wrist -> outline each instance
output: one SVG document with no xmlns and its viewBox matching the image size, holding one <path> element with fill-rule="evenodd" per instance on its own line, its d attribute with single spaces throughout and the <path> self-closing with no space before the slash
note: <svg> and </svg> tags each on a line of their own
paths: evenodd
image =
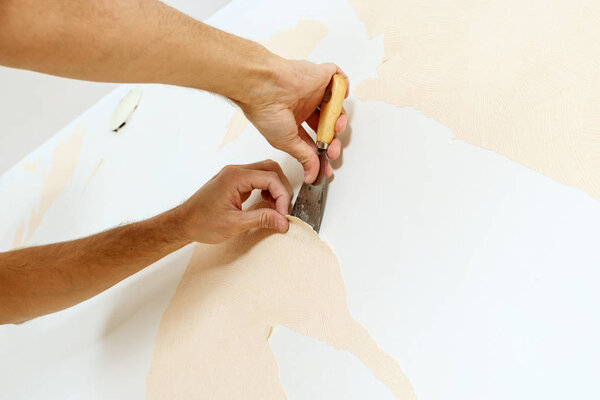
<svg viewBox="0 0 600 400">
<path fill-rule="evenodd" d="M 233 90 L 230 99 L 242 106 L 256 106 L 271 101 L 275 94 L 282 90 L 281 83 L 281 77 L 288 66 L 288 60 L 278 56 L 264 48 L 254 53 L 254 56 L 249 59 L 242 68 L 242 74 L 243 78 L 237 81 L 242 83 Z"/>
<path fill-rule="evenodd" d="M 190 232 L 188 220 L 183 204 L 157 216 L 160 220 L 158 226 L 166 232 L 170 240 L 179 245 L 184 246 L 194 241 Z"/>
</svg>

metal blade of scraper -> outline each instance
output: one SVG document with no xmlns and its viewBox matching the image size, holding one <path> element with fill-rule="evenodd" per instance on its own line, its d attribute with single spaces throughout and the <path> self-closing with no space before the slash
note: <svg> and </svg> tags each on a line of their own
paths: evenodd
<svg viewBox="0 0 600 400">
<path fill-rule="evenodd" d="M 319 234 L 325 204 L 327 189 L 327 181 L 326 177 L 327 159 L 326 150 L 319 149 L 318 153 L 320 164 L 319 174 L 316 180 L 313 184 L 309 184 L 303 183 L 292 210 L 292 215 L 298 217 L 308 224 Z"/>
<path fill-rule="evenodd" d="M 320 166 L 317 178 L 312 184 L 303 183 L 293 208 L 292 215 L 301 219 L 310 225 L 317 233 L 319 232 L 324 210 L 327 190 L 327 180 L 326 176 L 327 166 L 327 148 L 333 139 L 335 131 L 335 126 L 342 109 L 343 101 L 346 95 L 347 87 L 345 78 L 342 75 L 334 74 L 325 92 L 320 108 L 319 120 L 317 130 L 317 147 Z"/>
</svg>

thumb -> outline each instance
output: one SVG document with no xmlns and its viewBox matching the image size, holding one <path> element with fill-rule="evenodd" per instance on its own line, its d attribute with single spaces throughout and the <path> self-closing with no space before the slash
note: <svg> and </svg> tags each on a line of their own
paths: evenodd
<svg viewBox="0 0 600 400">
<path fill-rule="evenodd" d="M 281 144 L 280 149 L 286 152 L 298 160 L 303 165 L 304 171 L 304 178 L 305 182 L 310 183 L 314 182 L 319 172 L 319 160 L 316 154 L 313 145 L 312 147 L 297 134 L 292 136 L 285 142 Z"/>
<path fill-rule="evenodd" d="M 255 228 L 271 229 L 283 233 L 287 232 L 289 225 L 288 219 L 275 210 L 270 208 L 262 208 L 248 211 L 243 211 L 242 227 L 243 227 L 245 231 Z"/>
</svg>

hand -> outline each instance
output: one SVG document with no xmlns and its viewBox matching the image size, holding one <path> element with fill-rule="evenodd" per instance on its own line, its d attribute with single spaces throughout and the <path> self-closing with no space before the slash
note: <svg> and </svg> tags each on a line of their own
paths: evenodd
<svg viewBox="0 0 600 400">
<path fill-rule="evenodd" d="M 334 64 L 316 64 L 305 61 L 297 61 L 280 59 L 275 75 L 271 83 L 266 84 L 258 93 L 254 100 L 249 103 L 239 103 L 246 116 L 265 137 L 272 146 L 288 153 L 300 161 L 304 168 L 305 181 L 310 184 L 316 179 L 319 169 L 316 145 L 301 124 L 306 121 L 309 126 L 316 132 L 319 118 L 319 112 L 317 108 L 320 104 L 327 86 L 335 73 L 346 75 Z M 337 159 L 341 152 L 341 143 L 336 134 L 341 132 L 345 129 L 348 120 L 344 109 L 335 126 L 336 135 L 327 150 L 329 159 Z M 333 172 L 330 164 L 327 165 L 327 177 L 331 176 Z"/>
<path fill-rule="evenodd" d="M 262 228 L 273 229 L 279 232 L 287 232 L 289 225 L 285 216 L 289 211 L 293 190 L 288 180 L 277 163 L 271 160 L 267 160 L 253 164 L 233 166 L 226 166 L 200 189 L 187 201 L 173 210 L 177 215 L 187 240 L 205 243 L 218 243 L 253 228 Z M 270 201 L 274 208 L 261 208 L 248 211 L 242 211 L 242 205 L 248 198 L 254 189 L 262 190 L 263 199 Z"/>
</svg>

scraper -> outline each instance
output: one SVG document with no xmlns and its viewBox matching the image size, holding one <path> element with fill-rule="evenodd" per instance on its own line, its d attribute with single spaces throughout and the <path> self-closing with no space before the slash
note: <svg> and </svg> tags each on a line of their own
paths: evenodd
<svg viewBox="0 0 600 400">
<path fill-rule="evenodd" d="M 336 73 L 332 79 L 327 88 L 320 107 L 320 115 L 317 130 L 317 139 L 316 143 L 320 166 L 318 175 L 315 181 L 311 184 L 303 183 L 294 205 L 291 215 L 299 218 L 310 225 L 317 233 L 319 232 L 324 209 L 327 189 L 327 184 L 326 169 L 328 160 L 327 157 L 327 148 L 334 136 L 335 125 L 340 114 L 347 87 L 344 77 Z"/>
</svg>

